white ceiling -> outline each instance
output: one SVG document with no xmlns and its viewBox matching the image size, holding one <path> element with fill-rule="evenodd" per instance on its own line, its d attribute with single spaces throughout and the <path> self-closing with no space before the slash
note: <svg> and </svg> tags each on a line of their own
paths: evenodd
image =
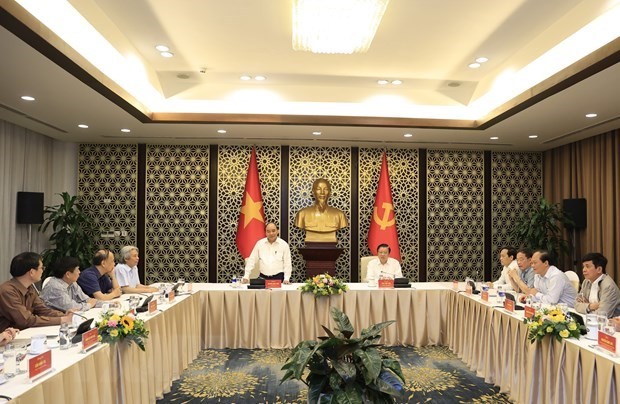
<svg viewBox="0 0 620 404">
<path fill-rule="evenodd" d="M 502 75 L 522 69 L 598 17 L 620 6 L 618 0 L 467 0 L 391 0 L 368 53 L 352 55 L 319 55 L 291 50 L 291 4 L 289 0 L 77 0 L 69 1 L 126 59 L 137 62 L 152 86 L 159 90 L 165 103 L 157 104 L 135 96 L 108 77 L 31 16 L 14 1 L 0 0 L 0 53 L 0 118 L 58 139 L 79 142 L 289 144 L 467 148 L 495 150 L 545 150 L 620 127 L 620 39 L 616 36 L 610 43 L 504 103 L 480 119 L 431 119 L 413 112 L 419 107 L 464 109 L 485 95 Z M 168 45 L 176 57 L 163 59 L 153 47 L 158 44 Z M 265 82 L 244 82 L 238 79 L 243 74 L 267 76 Z M 480 55 L 491 59 L 478 70 L 466 67 Z M 379 86 L 377 79 L 403 79 L 402 86 Z M 254 93 L 255 100 L 250 103 L 238 101 L 242 94 Z M 21 101 L 20 95 L 36 96 L 36 102 Z M 599 116 L 589 120 L 584 114 L 595 111 Z M 78 129 L 79 122 L 89 124 L 89 129 Z M 132 129 L 130 134 L 120 133 L 122 127 Z M 227 134 L 218 134 L 216 129 L 227 129 Z M 206 106 L 196 111 L 195 104 Z"/>
</svg>

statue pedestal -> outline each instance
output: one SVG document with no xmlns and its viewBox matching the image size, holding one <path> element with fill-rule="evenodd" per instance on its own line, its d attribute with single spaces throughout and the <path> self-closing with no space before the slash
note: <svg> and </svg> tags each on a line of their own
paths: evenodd
<svg viewBox="0 0 620 404">
<path fill-rule="evenodd" d="M 308 277 L 312 277 L 326 272 L 333 276 L 335 276 L 336 261 L 344 249 L 336 247 L 336 243 L 324 242 L 307 242 L 304 247 L 298 249 L 306 263 L 306 272 Z"/>
</svg>

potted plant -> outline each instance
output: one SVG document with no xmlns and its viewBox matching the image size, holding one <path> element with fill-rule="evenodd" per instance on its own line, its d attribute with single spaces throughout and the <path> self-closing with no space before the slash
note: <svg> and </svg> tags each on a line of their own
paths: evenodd
<svg viewBox="0 0 620 404">
<path fill-rule="evenodd" d="M 383 356 L 377 349 L 381 331 L 395 321 L 388 321 L 376 324 L 362 331 L 359 338 L 351 338 L 354 331 L 349 319 L 345 314 L 333 306 L 330 312 L 336 324 L 337 334 L 322 326 L 327 334 L 318 341 L 306 340 L 297 345 L 282 369 L 286 371 L 280 383 L 290 379 L 302 380 L 308 387 L 308 402 L 312 404 L 317 403 L 361 403 L 365 402 L 380 403 L 390 403 L 402 396 L 404 379 L 399 362 Z M 309 372 L 304 378 L 307 369 Z"/>
<path fill-rule="evenodd" d="M 512 234 L 512 239 L 518 244 L 525 244 L 526 246 L 535 250 L 540 249 L 547 250 L 556 262 L 561 254 L 570 255 L 572 247 L 570 243 L 563 237 L 563 229 L 574 225 L 573 221 L 564 213 L 558 204 L 552 204 L 542 197 L 539 204 L 530 211 L 529 214 L 522 214 L 515 222 L 515 227 Z"/>
<path fill-rule="evenodd" d="M 51 226 L 52 232 L 49 238 L 51 246 L 43 252 L 42 256 L 46 269 L 44 277 L 48 275 L 53 264 L 57 262 L 62 256 L 71 256 L 78 259 L 82 268 L 89 267 L 94 251 L 94 237 L 95 231 L 92 219 L 86 212 L 80 204 L 77 196 L 70 196 L 66 191 L 60 194 L 63 202 L 55 206 L 46 206 L 44 212 L 45 218 L 44 222 L 39 228 L 39 232 L 44 232 Z"/>
</svg>

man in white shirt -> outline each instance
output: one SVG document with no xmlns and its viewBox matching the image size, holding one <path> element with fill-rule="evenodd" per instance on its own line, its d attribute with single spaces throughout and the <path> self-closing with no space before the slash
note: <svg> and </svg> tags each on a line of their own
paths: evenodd
<svg viewBox="0 0 620 404">
<path fill-rule="evenodd" d="M 266 233 L 266 237 L 257 242 L 246 262 L 244 276 L 242 280 L 243 283 L 248 283 L 251 272 L 258 262 L 260 272 L 260 276 L 264 279 L 277 279 L 282 280 L 284 284 L 289 284 L 292 270 L 291 257 L 290 249 L 288 243 L 278 237 L 279 230 L 275 223 L 268 223 L 265 229 Z"/>
<path fill-rule="evenodd" d="M 380 244 L 377 249 L 378 258 L 371 260 L 368 264 L 366 277 L 368 281 L 373 280 L 377 280 L 382 277 L 391 279 L 398 278 L 402 278 L 403 276 L 400 264 L 397 260 L 389 257 L 391 250 L 388 244 Z"/>
<path fill-rule="evenodd" d="M 517 253 L 516 249 L 512 247 L 502 247 L 500 250 L 499 259 L 503 267 L 500 277 L 497 281 L 487 283 L 490 288 L 497 289 L 498 286 L 502 286 L 503 290 L 512 290 L 516 289 L 516 285 L 512 279 L 509 274 L 511 270 L 515 270 L 519 275 L 520 273 L 519 267 L 516 261 L 516 257 Z"/>
<path fill-rule="evenodd" d="M 577 293 L 565 274 L 556 267 L 550 264 L 548 251 L 540 250 L 534 253 L 532 257 L 531 264 L 535 274 L 534 288 L 529 288 L 526 293 L 533 296 L 534 300 L 540 302 L 554 305 L 560 303 L 566 303 L 570 308 L 574 306 Z"/>
<path fill-rule="evenodd" d="M 611 317 L 615 317 L 620 315 L 620 291 L 614 280 L 609 277 L 606 273 L 606 268 L 607 260 L 601 253 L 588 253 L 583 256 L 582 261 L 582 267 L 584 278 L 581 288 L 581 292 L 576 300 L 575 306 L 575 310 L 580 313 L 594 313 Z"/>
<path fill-rule="evenodd" d="M 123 293 L 150 293 L 158 291 L 157 288 L 144 285 L 140 283 L 138 269 L 137 265 L 139 261 L 139 252 L 137 247 L 131 246 L 126 246 L 121 248 L 120 253 L 120 263 L 116 265 L 114 272 L 119 285 Z"/>
</svg>

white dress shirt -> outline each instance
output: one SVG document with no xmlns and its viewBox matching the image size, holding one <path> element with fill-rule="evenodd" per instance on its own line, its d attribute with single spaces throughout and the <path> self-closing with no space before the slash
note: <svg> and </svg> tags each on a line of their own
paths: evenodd
<svg viewBox="0 0 620 404">
<path fill-rule="evenodd" d="M 544 276 L 535 275 L 534 287 L 537 289 L 538 293 L 534 296 L 535 300 L 543 303 L 552 304 L 564 303 L 571 307 L 575 306 L 574 305 L 577 293 L 567 276 L 555 266 L 550 266 Z"/>
<path fill-rule="evenodd" d="M 517 260 L 513 260 L 508 266 L 504 266 L 499 279 L 493 283 L 494 290 L 501 285 L 504 290 L 513 290 L 512 284 L 510 281 L 509 271 L 513 269 L 517 270 L 520 276 L 520 270 L 516 261 Z"/>
<path fill-rule="evenodd" d="M 388 257 L 388 258 L 385 264 L 381 263 L 379 258 L 371 260 L 368 264 L 366 278 L 368 280 L 377 280 L 381 277 L 394 279 L 395 278 L 402 278 L 403 276 L 400 264 L 396 259 Z"/>
<path fill-rule="evenodd" d="M 251 273 L 257 262 L 261 273 L 268 276 L 272 276 L 284 271 L 284 281 L 289 281 L 291 275 L 292 269 L 290 249 L 288 243 L 278 237 L 273 243 L 270 243 L 266 237 L 257 242 L 246 262 L 244 278 L 249 279 Z"/>
<path fill-rule="evenodd" d="M 117 264 L 114 270 L 116 277 L 120 287 L 128 287 L 135 288 L 139 283 L 140 285 L 138 270 L 137 266 L 131 267 L 125 264 Z"/>
<path fill-rule="evenodd" d="M 600 283 L 604 277 L 604 274 L 602 274 L 593 282 L 592 283 L 589 296 L 588 297 L 588 302 L 591 303 L 598 303 L 599 301 L 599 297 Z"/>
</svg>

